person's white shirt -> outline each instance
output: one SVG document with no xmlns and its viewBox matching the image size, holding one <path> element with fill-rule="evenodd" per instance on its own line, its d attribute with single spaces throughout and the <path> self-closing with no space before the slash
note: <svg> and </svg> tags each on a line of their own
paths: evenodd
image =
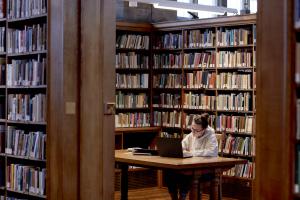
<svg viewBox="0 0 300 200">
<path fill-rule="evenodd" d="M 205 129 L 205 133 L 202 136 L 198 138 L 194 136 L 192 132 L 185 137 L 182 141 L 182 143 L 183 151 L 187 151 L 192 153 L 193 156 L 200 156 L 213 157 L 217 157 L 218 155 L 218 142 L 215 133 L 214 129 L 209 126 Z"/>
</svg>

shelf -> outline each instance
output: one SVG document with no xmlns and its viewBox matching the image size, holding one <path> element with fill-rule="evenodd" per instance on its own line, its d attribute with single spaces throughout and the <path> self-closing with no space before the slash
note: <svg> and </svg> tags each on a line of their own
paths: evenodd
<svg viewBox="0 0 300 200">
<path fill-rule="evenodd" d="M 0 18 L 0 22 L 5 22 L 7 19 L 8 18 Z"/>
<path fill-rule="evenodd" d="M 204 70 L 209 71 L 216 71 L 216 68 L 183 68 L 184 71 L 206 71 Z"/>
<path fill-rule="evenodd" d="M 218 49 L 222 49 L 233 48 L 251 48 L 255 46 L 252 44 L 249 45 L 244 45 L 230 46 L 217 46 Z"/>
<path fill-rule="evenodd" d="M 238 177 L 236 176 L 222 175 L 222 178 L 229 179 L 234 179 L 238 180 L 245 181 L 253 182 L 253 179 L 251 178 Z"/>
<path fill-rule="evenodd" d="M 36 19 L 45 18 L 47 17 L 47 13 L 43 14 L 27 17 L 21 18 L 15 18 L 7 19 L 7 22 L 10 23 L 24 21 L 34 20 Z"/>
<path fill-rule="evenodd" d="M 167 72 L 171 71 L 182 72 L 182 68 L 155 68 L 151 70 L 154 72 L 162 72 L 169 71 Z"/>
<path fill-rule="evenodd" d="M 140 49 L 126 48 L 116 48 L 117 53 L 118 52 L 122 51 L 123 52 L 143 52 L 146 53 L 144 52 L 150 53 L 150 50 L 148 49 L 149 50 L 145 49 Z"/>
<path fill-rule="evenodd" d="M 216 110 L 217 112 L 226 113 L 235 113 L 248 114 L 252 114 L 255 112 L 251 111 L 246 111 L 232 110 Z"/>
<path fill-rule="evenodd" d="M 35 194 L 27 192 L 17 191 L 10 189 L 7 188 L 7 191 L 10 192 L 21 194 L 35 197 L 46 199 L 47 197 L 44 195 Z"/>
<path fill-rule="evenodd" d="M 6 85 L 0 85 L 0 89 L 5 89 L 6 87 Z"/>
<path fill-rule="evenodd" d="M 216 110 L 210 109 L 206 109 L 192 108 L 183 108 L 184 111 L 188 111 L 203 112 L 216 112 Z"/>
<path fill-rule="evenodd" d="M 7 89 L 46 89 L 47 87 L 47 85 L 40 85 L 36 86 L 7 86 Z"/>
<path fill-rule="evenodd" d="M 18 156 L 14 155 L 6 154 L 6 157 L 11 158 L 23 160 L 27 160 L 41 162 L 46 162 L 46 160 L 32 158 L 23 156 Z"/>
<path fill-rule="evenodd" d="M 10 57 L 25 56 L 35 55 L 42 54 L 46 54 L 47 52 L 47 50 L 44 50 L 40 51 L 27 52 L 21 53 L 8 53 L 7 56 Z"/>
<path fill-rule="evenodd" d="M 202 90 L 209 91 L 216 91 L 216 89 L 212 88 L 183 88 L 183 90 L 188 91 L 200 91 L 198 90 L 204 91 Z"/>
<path fill-rule="evenodd" d="M 153 107 L 154 110 L 181 110 L 181 108 L 176 108 L 162 107 Z"/>
<path fill-rule="evenodd" d="M 21 121 L 7 120 L 7 123 L 15 124 L 19 124 L 34 125 L 47 125 L 47 123 L 45 122 L 39 122 L 25 121 Z"/>
<path fill-rule="evenodd" d="M 161 52 L 178 52 L 182 51 L 181 47 L 180 49 L 155 49 L 154 47 L 153 51 L 154 53 Z"/>
<path fill-rule="evenodd" d="M 225 91 L 240 92 L 251 92 L 255 90 L 253 89 L 215 89 L 218 91 Z"/>
<path fill-rule="evenodd" d="M 151 69 L 143 68 L 116 68 L 116 72 L 118 73 L 122 72 L 123 73 L 127 73 L 138 72 L 142 72 L 140 73 L 145 72 L 149 72 L 150 70 Z"/>
<path fill-rule="evenodd" d="M 249 70 L 252 70 L 250 71 L 249 72 L 252 72 L 253 68 L 254 67 L 217 67 L 216 69 L 219 71 L 226 70 L 227 71 L 232 70 L 237 71 L 235 70 L 239 71 L 243 71 L 247 70 L 248 73 L 248 69 Z"/>
<path fill-rule="evenodd" d="M 6 56 L 6 52 L 0 52 L 0 56 Z"/>
<path fill-rule="evenodd" d="M 221 156 L 228 157 L 228 156 L 232 157 L 245 158 L 251 159 L 255 158 L 255 156 L 241 155 L 234 154 L 222 153 Z"/>
<path fill-rule="evenodd" d="M 6 119 L 0 119 L 0 122 L 5 123 L 6 121 Z"/>
<path fill-rule="evenodd" d="M 6 187 L 2 186 L 1 185 L 0 190 L 5 190 L 5 188 Z"/>
<path fill-rule="evenodd" d="M 221 134 L 222 133 L 234 135 L 239 136 L 245 136 L 254 137 L 255 135 L 250 133 L 236 132 L 232 132 L 224 131 L 226 132 L 222 131 L 216 131 L 216 133 Z"/>
<path fill-rule="evenodd" d="M 189 48 L 185 48 L 182 50 L 187 51 L 202 50 L 213 50 L 217 48 L 214 46 L 211 47 L 199 47 Z"/>
<path fill-rule="evenodd" d="M 181 127 L 174 127 L 162 126 L 163 129 L 181 129 Z"/>
<path fill-rule="evenodd" d="M 157 132 L 161 130 L 161 128 L 159 127 L 140 127 L 134 128 L 128 127 L 130 128 L 115 128 L 115 132 Z"/>
<path fill-rule="evenodd" d="M 129 111 L 132 110 L 132 111 L 139 110 L 150 110 L 150 108 L 148 107 L 143 107 L 139 108 L 117 108 L 115 109 L 119 111 L 126 110 L 124 111 L 129 110 Z"/>
<path fill-rule="evenodd" d="M 4 153 L 0 153 L 0 157 L 5 157 L 7 155 Z"/>
<path fill-rule="evenodd" d="M 126 90 L 131 92 L 134 91 L 146 91 L 151 89 L 149 88 L 114 88 L 117 90 L 125 90 L 126 92 Z"/>
<path fill-rule="evenodd" d="M 171 91 L 169 90 L 176 91 L 181 90 L 181 88 L 153 88 L 153 90 L 168 90 Z"/>
</svg>

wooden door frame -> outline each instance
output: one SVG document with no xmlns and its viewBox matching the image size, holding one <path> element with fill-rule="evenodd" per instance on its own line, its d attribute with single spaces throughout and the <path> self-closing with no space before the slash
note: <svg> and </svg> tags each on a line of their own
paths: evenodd
<svg viewBox="0 0 300 200">
<path fill-rule="evenodd" d="M 256 148 L 256 172 L 254 192 L 254 199 L 264 200 L 271 199 L 293 199 L 293 165 L 294 147 L 292 138 L 295 133 L 293 126 L 293 113 L 292 108 L 293 102 L 292 93 L 292 86 L 294 77 L 292 71 L 294 63 L 293 29 L 293 9 L 291 0 L 258 0 L 258 6 L 257 29 L 257 87 Z"/>
<path fill-rule="evenodd" d="M 115 102 L 115 96 L 114 92 L 115 72 L 114 68 L 115 52 L 115 0 L 48 0 L 49 9 L 48 30 L 49 45 L 48 92 L 47 148 L 47 199 L 53 200 L 74 199 L 95 199 L 100 200 L 113 199 L 114 191 L 114 115 L 105 115 L 103 105 L 107 102 Z"/>
</svg>

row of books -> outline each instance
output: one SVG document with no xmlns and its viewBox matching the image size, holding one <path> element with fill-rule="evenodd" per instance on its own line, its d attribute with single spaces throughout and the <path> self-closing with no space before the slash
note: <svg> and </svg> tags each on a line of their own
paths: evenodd
<svg viewBox="0 0 300 200">
<path fill-rule="evenodd" d="M 33 132 L 25 133 L 25 130 L 20 129 L 16 129 L 16 127 L 14 127 L 8 126 L 6 138 L 6 144 L 5 153 L 8 154 L 17 156 L 21 156 L 36 159 L 40 159 L 44 160 L 46 157 L 46 136 L 43 132 L 37 131 L 38 132 Z"/>
<path fill-rule="evenodd" d="M 0 153 L 4 153 L 5 151 L 5 125 L 0 125 Z M 1 172 L 1 167 L 0 170 Z M 0 183 L 1 185 L 1 180 Z"/>
<path fill-rule="evenodd" d="M 196 48 L 207 47 L 211 47 L 215 46 L 215 33 L 211 30 L 207 29 L 203 30 L 205 31 L 197 30 L 184 31 L 184 39 L 185 43 L 184 44 L 184 48 Z"/>
<path fill-rule="evenodd" d="M 43 122 L 47 121 L 46 120 L 46 95 L 44 94 L 37 94 L 33 96 L 32 96 L 28 94 L 9 94 L 8 97 L 8 120 L 21 121 Z"/>
<path fill-rule="evenodd" d="M 166 108 L 179 108 L 179 106 L 181 102 L 181 96 L 179 94 L 161 93 L 160 92 L 159 96 L 157 95 L 153 96 L 153 107 Z"/>
<path fill-rule="evenodd" d="M 247 45 L 252 44 L 252 32 L 253 31 L 242 28 L 237 29 L 225 28 L 221 27 L 220 30 L 217 31 L 217 46 L 230 46 Z"/>
<path fill-rule="evenodd" d="M 182 64 L 182 59 L 181 54 L 154 54 L 153 57 L 153 68 L 156 69 L 164 69 L 177 68 L 181 68 Z"/>
<path fill-rule="evenodd" d="M 184 76 L 183 84 L 183 88 L 214 88 L 216 87 L 215 82 L 216 84 L 216 73 L 213 72 L 213 73 L 206 71 L 195 71 L 191 73 L 186 73 Z"/>
<path fill-rule="evenodd" d="M 31 26 L 24 26 L 24 28 L 18 29 L 8 29 L 7 40 L 7 52 L 10 53 L 22 53 L 29 52 L 46 50 L 47 48 L 47 26 L 44 22 L 44 24 L 35 24 Z"/>
<path fill-rule="evenodd" d="M 251 137 L 235 137 L 231 135 L 228 135 L 225 140 L 223 145 L 223 153 L 229 154 L 238 155 L 255 156 L 255 138 Z"/>
<path fill-rule="evenodd" d="M 45 0 L 7 0 L 8 4 L 7 8 L 8 8 L 7 14 L 9 19 L 14 18 L 22 18 L 34 16 L 43 14 L 47 13 L 47 1 Z"/>
<path fill-rule="evenodd" d="M 148 88 L 149 74 L 121 74 L 117 73 L 116 76 L 116 88 Z"/>
<path fill-rule="evenodd" d="M 134 94 L 133 93 L 125 94 L 120 91 L 116 93 L 116 107 L 119 108 L 146 108 L 149 106 L 148 101 L 148 96 L 146 93 Z"/>
<path fill-rule="evenodd" d="M 135 52 L 131 52 L 127 53 L 120 53 L 116 54 L 116 69 L 120 69 L 118 68 L 125 69 L 148 69 L 149 67 L 149 56 L 144 55 L 140 54 L 136 54 Z"/>
<path fill-rule="evenodd" d="M 204 94 L 195 94 L 191 92 L 187 93 L 184 93 L 183 98 L 183 108 L 190 109 L 205 109 L 216 110 L 216 96 L 211 96 Z"/>
<path fill-rule="evenodd" d="M 0 58 L 0 85 L 5 85 L 6 83 L 6 58 Z"/>
<path fill-rule="evenodd" d="M 195 117 L 198 115 L 196 114 L 191 114 L 183 113 L 183 117 L 184 121 L 183 128 L 187 129 L 191 129 L 191 126 Z M 216 116 L 214 115 L 210 115 L 208 120 L 209 124 L 210 127 L 214 128 L 215 126 L 215 120 Z"/>
<path fill-rule="evenodd" d="M 229 68 L 250 67 L 256 66 L 256 60 L 255 53 L 253 54 L 249 51 L 237 50 L 239 51 L 220 51 L 216 53 L 216 66 L 220 68 Z"/>
<path fill-rule="evenodd" d="M 115 115 L 115 127 L 146 127 L 150 126 L 150 114 L 148 113 L 119 113 Z"/>
<path fill-rule="evenodd" d="M 251 107 L 252 103 L 251 102 L 251 97 L 252 95 L 248 92 L 246 93 L 242 93 L 236 94 L 232 93 L 229 95 L 218 95 L 216 99 L 217 110 L 221 110 L 240 111 L 251 111 Z"/>
<path fill-rule="evenodd" d="M 4 53 L 6 49 L 5 50 L 6 42 L 6 34 L 5 36 L 6 32 L 5 33 L 6 28 L 4 27 L 0 27 L 0 53 Z"/>
<path fill-rule="evenodd" d="M 299 141 L 300 139 L 300 99 L 297 99 L 297 100 L 296 104 L 297 102 L 296 108 L 297 106 L 296 120 L 297 120 L 296 131 L 296 137 Z"/>
<path fill-rule="evenodd" d="M 181 134 L 179 133 L 173 132 L 175 133 L 164 132 L 160 132 L 160 137 L 165 138 L 180 138 Z"/>
<path fill-rule="evenodd" d="M 220 89 L 251 89 L 252 81 L 251 74 L 240 74 L 236 72 L 232 72 L 234 73 L 221 73 L 217 75 L 216 83 L 216 87 Z"/>
<path fill-rule="evenodd" d="M 28 200 L 26 199 L 21 199 L 13 197 L 10 197 L 0 196 L 0 200 Z"/>
<path fill-rule="evenodd" d="M 253 124 L 255 121 L 254 117 L 252 116 L 241 116 L 225 115 L 221 115 L 216 117 L 216 131 L 224 132 L 222 131 L 231 132 L 250 133 L 250 135 L 253 131 Z"/>
<path fill-rule="evenodd" d="M 255 178 L 255 163 L 251 162 L 246 163 L 248 164 L 243 164 L 237 165 L 229 170 L 223 172 L 223 175 L 230 176 L 245 178 Z"/>
<path fill-rule="evenodd" d="M 163 112 L 161 113 L 162 117 L 162 126 L 167 127 L 176 127 L 180 128 L 181 126 L 181 112 L 175 111 L 171 112 Z"/>
<path fill-rule="evenodd" d="M 116 44 L 116 48 L 136 49 L 143 49 L 148 50 L 149 48 L 149 36 L 145 35 L 124 34 L 123 34 L 117 36 Z"/>
<path fill-rule="evenodd" d="M 182 80 L 182 75 L 180 74 L 158 74 L 153 76 L 153 87 L 156 88 L 181 88 Z"/>
<path fill-rule="evenodd" d="M 215 68 L 216 56 L 215 52 L 204 52 L 202 53 L 185 53 L 184 55 L 183 68 Z"/>
<path fill-rule="evenodd" d="M 0 18 L 5 18 L 6 8 L 6 0 L 0 0 Z"/>
<path fill-rule="evenodd" d="M 179 34 L 170 33 L 159 36 L 158 36 L 154 38 L 153 47 L 155 49 L 180 49 L 182 48 L 183 40 L 182 34 Z"/>
<path fill-rule="evenodd" d="M 46 189 L 46 170 L 45 168 L 41 168 L 16 164 L 11 164 L 7 166 L 7 168 L 6 187 L 9 189 L 16 191 L 23 192 L 28 192 L 34 194 L 45 195 Z"/>
<path fill-rule="evenodd" d="M 7 86 L 32 86 L 45 85 L 46 83 L 46 58 L 42 58 L 44 59 L 18 60 L 12 59 L 11 64 L 7 64 Z"/>
</svg>

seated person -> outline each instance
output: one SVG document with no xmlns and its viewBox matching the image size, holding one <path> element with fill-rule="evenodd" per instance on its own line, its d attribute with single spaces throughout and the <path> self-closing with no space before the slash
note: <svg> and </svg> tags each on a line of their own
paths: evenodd
<svg viewBox="0 0 300 200">
<path fill-rule="evenodd" d="M 191 128 L 192 132 L 185 137 L 182 142 L 183 151 L 190 152 L 193 156 L 218 157 L 218 144 L 214 129 L 208 126 L 208 122 L 209 114 L 205 113 L 194 118 Z M 179 200 L 185 200 L 188 193 L 191 187 L 192 183 L 192 176 L 185 175 L 176 173 L 172 171 L 168 170 L 164 172 L 165 174 L 167 187 L 172 199 L 173 200 L 178 200 L 178 189 L 179 191 Z"/>
</svg>

